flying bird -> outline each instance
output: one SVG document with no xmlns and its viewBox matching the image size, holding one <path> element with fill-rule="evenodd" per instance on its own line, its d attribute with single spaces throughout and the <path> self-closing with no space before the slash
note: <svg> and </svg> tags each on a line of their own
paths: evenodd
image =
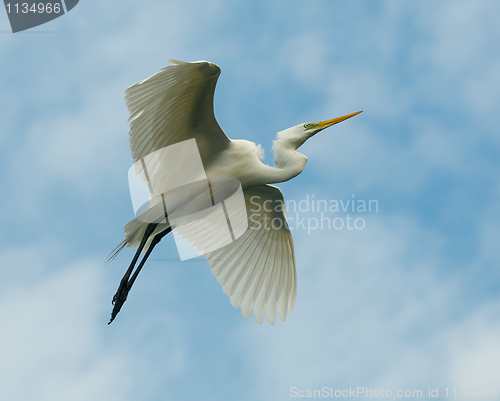
<svg viewBox="0 0 500 401">
<path fill-rule="evenodd" d="M 357 112 L 322 122 L 299 124 L 278 133 L 273 143 L 274 160 L 275 166 L 269 166 L 261 162 L 263 152 L 260 146 L 246 140 L 230 140 L 220 127 L 214 115 L 213 101 L 216 84 L 221 71 L 217 65 L 204 61 L 188 63 L 175 60 L 168 60 L 172 65 L 127 88 L 125 99 L 130 115 L 130 146 L 134 163 L 139 166 L 151 154 L 184 141 L 195 140 L 207 179 L 218 177 L 232 177 L 240 183 L 246 209 L 238 221 L 244 221 L 246 229 L 243 234 L 229 243 L 205 254 L 212 271 L 235 308 L 240 307 L 243 315 L 249 317 L 253 309 L 255 321 L 261 325 L 265 313 L 270 324 L 275 324 L 277 312 L 282 322 L 293 310 L 296 297 L 296 275 L 293 240 L 286 222 L 283 195 L 278 187 L 270 185 L 290 180 L 302 172 L 308 157 L 296 151 L 304 142 L 324 129 L 361 113 Z M 110 260 L 126 247 L 138 248 L 113 298 L 113 309 L 109 323 L 113 321 L 123 305 L 134 282 L 154 248 L 163 237 L 175 229 L 166 213 L 159 218 L 144 219 L 139 216 L 124 227 L 125 238 L 112 253 Z M 213 242 L 217 235 L 217 227 L 208 226 L 197 238 L 208 238 Z M 175 173 L 176 165 L 163 165 L 161 169 Z M 199 196 L 191 191 L 189 196 L 193 199 Z M 145 254 L 137 267 L 141 252 Z"/>
</svg>

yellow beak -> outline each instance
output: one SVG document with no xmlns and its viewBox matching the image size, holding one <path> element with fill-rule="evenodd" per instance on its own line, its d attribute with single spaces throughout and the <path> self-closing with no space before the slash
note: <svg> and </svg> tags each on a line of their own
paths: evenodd
<svg viewBox="0 0 500 401">
<path fill-rule="evenodd" d="M 331 126 L 335 124 L 339 123 L 352 117 L 362 112 L 363 111 L 358 111 L 360 112 L 357 112 L 340 117 L 333 119 L 321 122 L 314 124 L 316 129 L 318 128 L 323 129 Z"/>
</svg>

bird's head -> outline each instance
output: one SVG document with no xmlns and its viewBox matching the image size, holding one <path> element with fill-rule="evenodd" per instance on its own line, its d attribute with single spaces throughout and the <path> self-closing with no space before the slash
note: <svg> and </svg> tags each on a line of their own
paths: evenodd
<svg viewBox="0 0 500 401">
<path fill-rule="evenodd" d="M 296 149 L 302 145 L 305 141 L 321 131 L 331 126 L 348 119 L 362 112 L 360 110 L 359 112 L 353 113 L 340 117 L 316 123 L 303 123 L 290 128 L 283 131 L 279 132 L 277 138 L 283 145 L 292 147 Z"/>
</svg>

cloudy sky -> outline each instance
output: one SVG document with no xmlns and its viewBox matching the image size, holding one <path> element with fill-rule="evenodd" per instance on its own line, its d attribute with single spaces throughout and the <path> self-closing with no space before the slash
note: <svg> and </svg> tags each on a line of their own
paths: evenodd
<svg viewBox="0 0 500 401">
<path fill-rule="evenodd" d="M 365 388 L 382 391 L 424 390 L 439 388 L 439 397 L 445 399 L 445 388 L 457 388 L 457 399 L 461 388 L 500 388 L 500 259 L 497 248 L 500 238 L 500 45 L 500 4 L 495 0 L 408 1 L 286 0 L 88 1 L 83 0 L 66 15 L 30 31 L 11 34 L 6 12 L 0 12 L 0 202 L 0 398 L 8 400 L 66 401 L 95 400 L 287 400 L 298 390 Z M 107 254 L 123 239 L 123 227 L 133 216 L 126 175 L 132 161 L 128 145 L 128 114 L 123 100 L 125 88 L 165 67 L 168 59 L 213 61 L 222 68 L 215 100 L 215 115 L 229 137 L 253 140 L 266 148 L 266 162 L 272 164 L 271 144 L 276 132 L 299 123 L 324 120 L 360 110 L 365 113 L 317 135 L 300 149 L 310 158 L 302 175 L 281 186 L 286 199 L 377 200 L 378 211 L 349 213 L 365 222 L 364 230 L 293 229 L 299 289 L 295 309 L 285 322 L 258 325 L 232 307 L 203 257 L 180 263 L 172 238 L 165 238 L 140 276 L 117 320 L 108 327 L 111 299 L 134 251 L 126 250 L 112 264 L 102 267 Z M 348 212 L 330 212 L 326 217 L 346 219 Z M 308 220 L 320 217 L 312 211 L 300 215 Z"/>
</svg>

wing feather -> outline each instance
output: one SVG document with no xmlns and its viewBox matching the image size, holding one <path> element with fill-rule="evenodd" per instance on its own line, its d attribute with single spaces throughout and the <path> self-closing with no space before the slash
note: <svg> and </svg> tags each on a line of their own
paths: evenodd
<svg viewBox="0 0 500 401">
<path fill-rule="evenodd" d="M 220 71 L 219 67 L 214 64 L 206 62 L 185 63 L 172 60 L 174 65 L 167 67 L 150 77 L 133 85 L 127 89 L 125 99 L 130 115 L 130 146 L 133 158 L 135 162 L 155 151 L 176 143 L 195 138 L 204 164 L 215 154 L 225 149 L 229 145 L 229 140 L 216 121 L 213 110 L 213 99 L 215 88 Z"/>
<path fill-rule="evenodd" d="M 285 320 L 287 311 L 292 312 L 296 296 L 296 280 L 295 261 L 293 253 L 293 243 L 290 232 L 286 224 L 284 204 L 280 210 L 275 208 L 278 202 L 283 203 L 283 198 L 280 190 L 274 186 L 264 185 L 243 190 L 247 207 L 248 229 L 243 235 L 230 244 L 208 254 L 206 256 L 214 274 L 235 307 L 240 307 L 243 315 L 249 317 L 253 309 L 255 321 L 261 325 L 265 313 L 269 322 L 274 325 L 277 311 L 281 320 Z M 264 207 L 264 202 L 270 200 L 273 207 L 270 211 L 267 203 L 268 211 Z M 261 207 L 257 211 L 257 203 Z"/>
</svg>

